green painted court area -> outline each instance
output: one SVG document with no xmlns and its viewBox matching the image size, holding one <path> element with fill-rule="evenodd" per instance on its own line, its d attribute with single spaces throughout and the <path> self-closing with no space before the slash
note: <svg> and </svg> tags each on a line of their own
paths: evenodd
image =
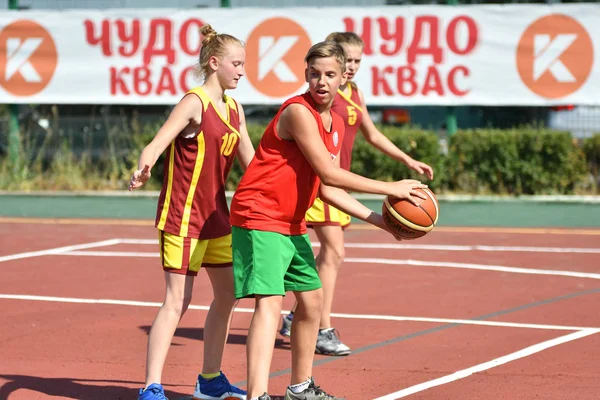
<svg viewBox="0 0 600 400">
<path fill-rule="evenodd" d="M 554 201 L 539 201 L 511 199 L 505 200 L 448 200 L 440 199 L 440 209 L 439 226 L 479 226 L 502 227 L 583 227 L 596 228 L 600 227 L 600 202 Z M 40 195 L 8 194 L 0 194 L 0 217 L 69 218 L 108 218 L 131 219 L 154 219 L 156 210 L 157 196 L 119 195 L 54 195 L 48 194 Z M 381 199 L 361 199 L 369 208 L 381 212 Z"/>
</svg>

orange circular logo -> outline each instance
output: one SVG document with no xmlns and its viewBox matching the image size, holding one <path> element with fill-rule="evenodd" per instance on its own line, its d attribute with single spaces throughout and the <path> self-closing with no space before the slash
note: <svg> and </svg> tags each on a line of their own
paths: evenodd
<svg viewBox="0 0 600 400">
<path fill-rule="evenodd" d="M 58 56 L 57 50 L 54 42 L 48 31 L 36 22 L 28 20 L 19 20 L 4 27 L 0 32 L 0 85 L 8 92 L 16 96 L 31 96 L 43 90 L 49 83 L 57 66 Z"/>
<path fill-rule="evenodd" d="M 264 21 L 252 31 L 246 42 L 246 72 L 248 79 L 255 89 L 265 95 L 273 97 L 283 97 L 293 94 L 301 88 L 305 82 L 304 73 L 305 69 L 304 58 L 312 43 L 306 31 L 293 20 L 286 18 L 272 18 Z"/>
<path fill-rule="evenodd" d="M 550 99 L 562 98 L 578 90 L 586 81 L 591 71 L 594 59 L 593 44 L 589 34 L 581 24 L 571 17 L 560 14 L 553 14 L 541 18 L 532 23 L 521 36 L 517 49 L 516 60 L 518 71 L 522 80 L 529 89 L 540 96 Z"/>
</svg>

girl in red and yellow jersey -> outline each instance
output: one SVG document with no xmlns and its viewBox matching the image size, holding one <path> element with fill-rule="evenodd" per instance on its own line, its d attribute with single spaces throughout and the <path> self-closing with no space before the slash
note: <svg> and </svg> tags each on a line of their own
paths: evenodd
<svg viewBox="0 0 600 400">
<path fill-rule="evenodd" d="M 233 198 L 231 209 L 233 262 L 236 298 L 254 297 L 255 310 L 249 331 L 247 344 L 248 398 L 254 400 L 270 400 L 267 392 L 270 366 L 283 296 L 289 291 L 293 291 L 299 304 L 293 322 L 291 383 L 286 392 L 285 400 L 319 399 L 336 400 L 317 386 L 312 379 L 312 367 L 322 305 L 323 294 L 309 238 L 306 232 L 305 213 L 318 195 L 325 201 L 353 216 L 371 223 L 383 229 L 387 229 L 381 215 L 373 212 L 343 190 L 392 195 L 417 203 L 413 196 L 424 197 L 415 190 L 426 186 L 415 180 L 405 180 L 397 182 L 381 182 L 365 178 L 340 168 L 339 154 L 343 139 L 344 124 L 340 116 L 331 111 L 331 105 L 343 78 L 346 62 L 343 48 L 336 43 L 323 42 L 312 46 L 305 58 L 307 67 L 305 73 L 309 88 L 307 93 L 293 97 L 284 103 L 265 131 L 255 156 L 243 177 Z"/>
<path fill-rule="evenodd" d="M 350 170 L 353 145 L 358 131 L 360 130 L 367 142 L 385 154 L 433 180 L 433 169 L 428 165 L 412 158 L 397 147 L 376 128 L 369 115 L 363 94 L 352 80 L 359 69 L 363 51 L 363 43 L 359 36 L 351 32 L 333 32 L 325 40 L 337 42 L 344 48 L 347 57 L 346 70 L 348 81 L 340 87 L 331 108 L 342 117 L 345 123 L 346 131 L 340 155 L 340 164 L 343 169 Z M 323 284 L 324 304 L 316 350 L 320 354 L 339 356 L 351 354 L 350 348 L 340 340 L 336 330 L 332 326 L 330 318 L 338 272 L 344 258 L 344 229 L 350 225 L 350 216 L 318 198 L 306 215 L 307 224 L 315 230 L 321 246 L 317 261 L 318 270 Z M 280 333 L 284 336 L 289 336 L 293 312 L 284 317 Z"/>
<path fill-rule="evenodd" d="M 145 386 L 139 393 L 139 400 L 165 399 L 161 381 L 162 370 L 172 338 L 179 322 L 191 302 L 194 279 L 201 266 L 205 267 L 213 288 L 214 298 L 206 319 L 204 338 L 204 359 L 202 372 L 198 377 L 194 394 L 195 399 L 247 398 L 245 391 L 230 385 L 227 379 L 220 371 L 222 356 L 236 299 L 233 292 L 231 241 L 231 229 L 225 193 L 225 182 L 236 155 L 245 170 L 254 153 L 246 128 L 243 109 L 234 99 L 225 95 L 225 90 L 235 89 L 244 72 L 245 54 L 243 43 L 228 34 L 218 34 L 209 26 L 204 26 L 201 33 L 204 37 L 199 58 L 200 67 L 204 77 L 203 85 L 189 91 L 176 106 L 153 140 L 143 150 L 130 183 L 130 190 L 140 187 L 149 179 L 151 169 L 162 152 L 166 150 L 163 186 L 159 197 L 156 221 L 159 237 L 161 258 L 166 284 L 165 300 L 158 312 L 149 334 Z"/>
</svg>

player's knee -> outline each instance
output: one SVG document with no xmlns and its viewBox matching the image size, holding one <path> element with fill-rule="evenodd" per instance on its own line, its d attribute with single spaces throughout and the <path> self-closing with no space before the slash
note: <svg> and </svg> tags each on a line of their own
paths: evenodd
<svg viewBox="0 0 600 400">
<path fill-rule="evenodd" d="M 282 306 L 282 296 L 263 296 L 257 295 L 255 298 L 255 304 L 256 312 L 279 316 Z"/>
<path fill-rule="evenodd" d="M 336 268 L 336 269 L 340 267 L 345 257 L 345 250 L 343 245 L 339 246 L 333 246 L 328 249 L 325 253 L 321 259 L 321 264 L 329 268 Z"/>
<path fill-rule="evenodd" d="M 335 264 L 338 269 L 341 265 L 345 257 L 345 250 L 343 244 L 341 246 L 337 246 L 335 250 Z"/>
<path fill-rule="evenodd" d="M 220 305 L 224 307 L 230 307 L 232 308 L 236 306 L 239 301 L 235 296 L 232 286 L 231 290 L 226 289 L 222 290 L 214 290 L 214 301 Z"/>
<path fill-rule="evenodd" d="M 299 300 L 299 304 L 303 307 L 307 315 L 315 315 L 320 316 L 322 310 L 323 304 L 323 290 L 321 289 L 308 292 L 304 292 L 302 296 Z"/>
<path fill-rule="evenodd" d="M 168 310 L 172 313 L 179 315 L 183 315 L 186 311 L 191 303 L 192 297 L 191 293 L 188 295 L 182 293 L 180 294 L 172 294 L 172 293 L 166 297 L 163 307 Z"/>
</svg>

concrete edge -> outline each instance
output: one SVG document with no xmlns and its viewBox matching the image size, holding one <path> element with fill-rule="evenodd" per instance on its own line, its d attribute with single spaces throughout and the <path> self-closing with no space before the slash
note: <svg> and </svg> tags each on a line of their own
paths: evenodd
<svg viewBox="0 0 600 400">
<path fill-rule="evenodd" d="M 578 203 L 600 203 L 600 195 L 545 195 L 523 196 L 478 195 L 464 194 L 443 194 L 437 196 L 438 200 L 449 202 L 535 202 Z M 131 192 L 125 190 L 105 191 L 33 191 L 29 192 L 23 191 L 6 191 L 0 190 L 0 196 L 21 196 L 42 197 L 46 196 L 57 197 L 111 197 L 132 198 L 139 197 L 158 198 L 160 192 L 143 190 Z M 383 200 L 384 196 L 380 195 L 364 194 L 356 193 L 352 196 L 359 200 Z M 234 191 L 228 191 L 225 195 L 230 199 L 233 195 Z"/>
</svg>

